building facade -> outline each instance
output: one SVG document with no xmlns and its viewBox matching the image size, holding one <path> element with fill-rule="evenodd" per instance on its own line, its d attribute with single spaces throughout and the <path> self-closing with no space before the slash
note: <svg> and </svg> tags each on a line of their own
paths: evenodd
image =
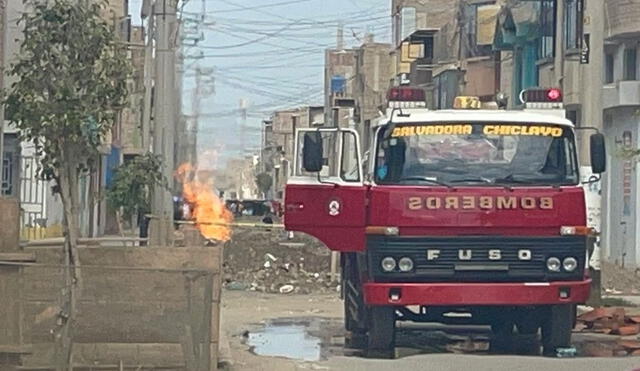
<svg viewBox="0 0 640 371">
<path fill-rule="evenodd" d="M 393 0 L 392 5 L 392 20 L 394 56 L 393 86 L 408 86 L 424 89 L 428 108 L 444 109 L 452 107 L 456 95 L 472 95 L 480 97 L 484 101 L 491 101 L 500 87 L 500 71 L 501 52 L 493 48 L 497 17 L 500 8 L 501 0 L 463 1 L 441 1 Z"/>
<path fill-rule="evenodd" d="M 258 167 L 261 171 L 271 175 L 273 181 L 272 192 L 268 197 L 278 200 L 283 200 L 284 194 L 284 188 L 292 170 L 295 145 L 295 131 L 301 128 L 320 127 L 324 126 L 325 112 L 324 107 L 320 106 L 303 106 L 295 108 L 277 111 L 272 115 L 271 119 L 263 121 L 263 139 L 260 159 L 260 163 Z"/>
<path fill-rule="evenodd" d="M 5 120 L 4 125 L 4 148 L 2 180 L 2 193 L 6 196 L 20 197 L 22 212 L 22 225 L 23 238 L 32 239 L 62 236 L 63 212 L 59 195 L 52 193 L 52 183 L 41 180 L 36 172 L 40 164 L 32 143 L 20 142 L 18 130 L 7 125 Z M 139 126 L 136 108 L 141 106 L 136 99 L 138 74 L 135 74 L 130 84 L 132 95 L 131 105 L 122 111 L 118 120 L 100 149 L 102 156 L 95 173 L 84 176 L 79 180 L 80 207 L 79 216 L 81 235 L 86 236 L 96 236 L 104 233 L 111 219 L 111 225 L 115 224 L 113 218 L 109 218 L 105 201 L 98 196 L 113 176 L 113 169 L 122 163 L 124 150 L 137 154 L 135 127 Z M 4 66 L 9 66 L 19 52 L 22 35 L 22 29 L 18 21 L 23 13 L 28 10 L 22 1 L 9 1 L 4 4 L 2 16 L 5 21 L 0 39 L 0 53 Z M 106 21 L 113 26 L 124 46 L 139 34 L 142 30 L 132 30 L 128 9 L 128 0 L 110 0 L 102 13 Z M 128 51 L 136 70 L 139 66 L 139 53 Z M 15 77 L 3 76 L 2 87 L 6 88 L 15 81 Z"/>
<path fill-rule="evenodd" d="M 352 120 L 355 107 L 355 85 L 357 58 L 358 49 L 346 49 L 340 45 L 337 49 L 327 49 L 325 52 L 325 101 L 324 105 L 325 109 L 325 118 L 323 121 L 329 126 L 346 128 L 352 126 Z"/>
<path fill-rule="evenodd" d="M 640 15 L 640 1 L 632 1 L 610 0 L 605 2 L 602 12 L 607 16 L 604 20 L 604 35 L 602 80 L 603 84 L 601 89 L 603 116 L 603 126 L 609 151 L 608 175 L 603 185 L 603 194 L 604 206 L 603 221 L 606 226 L 603 244 L 610 260 L 620 264 L 640 266 L 640 218 L 638 218 L 640 174 L 637 169 L 640 128 L 640 24 L 637 20 Z"/>
<path fill-rule="evenodd" d="M 364 152 L 369 148 L 372 127 L 374 120 L 380 116 L 380 113 L 385 111 L 387 93 L 390 86 L 390 81 L 392 62 L 391 45 L 386 43 L 376 43 L 373 39 L 373 35 L 368 35 L 364 43 L 357 49 L 356 58 L 356 69 L 354 93 L 355 107 L 353 119 L 355 123 L 355 128 L 358 132 L 361 139 L 361 147 Z"/>
</svg>

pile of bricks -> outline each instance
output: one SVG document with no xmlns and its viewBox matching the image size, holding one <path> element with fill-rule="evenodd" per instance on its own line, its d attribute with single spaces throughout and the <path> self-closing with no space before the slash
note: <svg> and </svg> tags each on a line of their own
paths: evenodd
<svg viewBox="0 0 640 371">
<path fill-rule="evenodd" d="M 612 307 L 610 308 L 597 308 L 591 311 L 578 316 L 576 328 L 577 331 L 591 332 L 624 336 L 637 335 L 640 331 L 640 316 L 628 316 L 623 308 L 618 308 Z"/>
</svg>

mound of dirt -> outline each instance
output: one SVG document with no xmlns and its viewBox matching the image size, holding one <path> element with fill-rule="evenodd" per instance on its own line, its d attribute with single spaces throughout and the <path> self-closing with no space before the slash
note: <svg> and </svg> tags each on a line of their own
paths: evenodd
<svg viewBox="0 0 640 371">
<path fill-rule="evenodd" d="M 299 233 L 295 234 L 293 239 L 288 239 L 285 231 L 275 229 L 270 231 L 253 229 L 243 229 L 239 228 L 234 230 L 232 240 L 227 242 L 224 251 L 224 284 L 227 289 L 234 290 L 250 290 L 269 293 L 280 293 L 284 294 L 297 293 L 302 294 L 336 292 L 338 283 L 330 280 L 330 250 L 321 243 L 313 238 Z"/>
</svg>

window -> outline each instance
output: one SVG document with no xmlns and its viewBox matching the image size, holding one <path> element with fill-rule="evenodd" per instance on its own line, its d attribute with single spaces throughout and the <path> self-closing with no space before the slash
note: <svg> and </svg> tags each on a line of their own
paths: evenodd
<svg viewBox="0 0 640 371">
<path fill-rule="evenodd" d="M 482 56 L 488 56 L 492 54 L 492 45 L 478 45 L 478 9 L 485 5 L 493 4 L 493 2 L 482 2 L 484 3 L 468 4 L 465 7 L 465 20 L 466 46 L 465 44 L 466 56 L 467 58 Z"/>
<path fill-rule="evenodd" d="M 417 23 L 417 13 L 415 7 L 405 7 L 401 8 L 397 8 L 395 14 L 393 18 L 394 38 L 395 44 L 397 46 L 401 44 L 403 40 L 413 33 L 416 29 Z"/>
<path fill-rule="evenodd" d="M 604 82 L 605 84 L 609 84 L 613 83 L 614 79 L 614 59 L 613 54 L 609 53 L 608 53 L 604 55 Z"/>
<path fill-rule="evenodd" d="M 339 178 L 346 182 L 359 182 L 361 179 L 361 172 L 357 150 L 358 150 L 356 135 L 351 131 L 329 130 L 320 130 L 320 134 L 322 143 L 322 169 L 320 172 L 320 177 Z M 317 178 L 317 173 L 307 171 L 304 166 L 304 154 L 305 136 L 309 133 L 315 133 L 315 131 L 306 129 L 298 133 L 297 138 L 296 162 L 293 175 L 299 177 L 308 177 Z"/>
<path fill-rule="evenodd" d="M 540 18 L 541 36 L 539 40 L 539 59 L 543 60 L 546 59 L 550 59 L 554 57 L 555 46 L 556 0 L 541 0 Z"/>
<path fill-rule="evenodd" d="M 637 48 L 627 48 L 624 52 L 624 80 L 637 80 L 637 71 L 638 67 L 637 64 Z"/>
<path fill-rule="evenodd" d="M 440 123 L 418 124 L 411 126 L 396 126 L 390 134 L 382 130 L 379 134 L 376 158 L 375 181 L 380 184 L 394 184 L 410 186 L 432 184 L 443 185 L 462 184 L 493 187 L 498 184 L 539 185 L 574 185 L 579 181 L 573 134 L 572 130 L 545 124 L 533 124 L 525 127 L 504 122 L 499 125 L 480 123 Z M 517 134 L 509 131 L 509 127 L 518 128 Z"/>
<path fill-rule="evenodd" d="M 576 127 L 580 127 L 581 125 L 581 121 L 580 108 L 577 107 L 573 109 L 567 109 L 566 112 L 566 118 L 570 120 Z"/>
<path fill-rule="evenodd" d="M 356 182 L 360 181 L 360 169 L 358 159 L 358 153 L 356 137 L 352 132 L 342 132 L 342 151 L 341 176 L 342 179 L 348 182 Z"/>
<path fill-rule="evenodd" d="M 6 196 L 13 194 L 13 152 L 4 152 L 2 171 L 1 195 Z"/>
<path fill-rule="evenodd" d="M 564 25 L 564 42 L 566 51 L 579 51 L 582 46 L 582 36 L 583 14 L 583 0 L 565 0 Z"/>
</svg>

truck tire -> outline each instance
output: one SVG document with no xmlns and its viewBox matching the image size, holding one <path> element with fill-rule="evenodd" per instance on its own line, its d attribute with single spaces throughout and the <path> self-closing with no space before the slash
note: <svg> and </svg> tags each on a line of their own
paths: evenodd
<svg viewBox="0 0 640 371">
<path fill-rule="evenodd" d="M 380 358 L 391 359 L 395 358 L 395 332 L 396 316 L 394 307 L 380 306 L 370 307 L 368 311 L 369 322 L 368 331 L 367 357 L 372 358 Z"/>
<path fill-rule="evenodd" d="M 556 357 L 557 348 L 571 347 L 571 335 L 575 318 L 574 306 L 570 304 L 552 305 L 547 308 L 542 325 L 542 335 L 543 355 Z"/>
<path fill-rule="evenodd" d="M 341 275 L 342 279 L 342 292 L 344 303 L 344 313 L 345 329 L 351 332 L 355 331 L 366 332 L 366 310 L 363 299 L 359 275 L 357 269 L 356 255 L 343 252 L 342 257 L 343 258 Z"/>
<path fill-rule="evenodd" d="M 350 333 L 345 337 L 345 347 L 355 349 L 365 349 L 367 346 L 367 314 L 365 305 L 362 297 L 360 281 L 357 269 L 356 258 L 353 254 L 342 253 L 342 290 L 344 309 L 344 320 L 345 330 Z"/>
<path fill-rule="evenodd" d="M 510 353 L 512 349 L 514 337 L 514 323 L 511 319 L 507 317 L 503 321 L 499 321 L 491 323 L 491 327 L 492 335 L 490 342 L 490 352 L 495 353 Z"/>
</svg>

